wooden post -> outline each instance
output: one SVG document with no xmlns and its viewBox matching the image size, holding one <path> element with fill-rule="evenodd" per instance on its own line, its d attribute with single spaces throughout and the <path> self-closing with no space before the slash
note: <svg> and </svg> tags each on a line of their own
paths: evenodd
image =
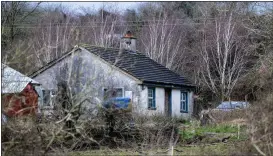
<svg viewBox="0 0 273 156">
<path fill-rule="evenodd" d="M 238 124 L 238 128 L 237 139 L 241 138 L 240 137 L 240 124 Z"/>
</svg>

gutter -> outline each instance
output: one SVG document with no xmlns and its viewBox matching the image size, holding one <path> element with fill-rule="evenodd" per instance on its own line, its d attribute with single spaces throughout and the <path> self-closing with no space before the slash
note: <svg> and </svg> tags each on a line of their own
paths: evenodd
<svg viewBox="0 0 273 156">
<path fill-rule="evenodd" d="M 140 85 L 144 85 L 154 87 L 158 87 L 169 88 L 180 89 L 184 88 L 183 89 L 195 90 L 195 87 L 197 86 L 190 85 L 186 85 L 176 84 L 168 83 L 156 82 L 146 81 L 142 81 L 144 82 Z"/>
</svg>

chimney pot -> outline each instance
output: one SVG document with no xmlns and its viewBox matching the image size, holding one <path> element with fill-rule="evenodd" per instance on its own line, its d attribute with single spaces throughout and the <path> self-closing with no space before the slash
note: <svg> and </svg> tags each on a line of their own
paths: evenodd
<svg viewBox="0 0 273 156">
<path fill-rule="evenodd" d="M 134 36 L 132 35 L 131 31 L 127 31 L 127 32 L 124 37 L 126 38 L 130 38 Z"/>
<path fill-rule="evenodd" d="M 136 39 L 133 35 L 131 31 L 127 31 L 125 35 L 122 37 L 120 45 L 120 48 L 123 49 L 132 50 L 130 51 L 136 52 Z"/>
</svg>

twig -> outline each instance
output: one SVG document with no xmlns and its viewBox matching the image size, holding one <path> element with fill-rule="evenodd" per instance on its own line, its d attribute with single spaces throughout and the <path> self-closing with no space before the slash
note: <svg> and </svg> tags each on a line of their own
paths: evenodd
<svg viewBox="0 0 273 156">
<path fill-rule="evenodd" d="M 266 154 L 262 152 L 258 146 L 254 143 L 253 145 L 254 147 L 261 155 L 266 156 Z"/>
</svg>

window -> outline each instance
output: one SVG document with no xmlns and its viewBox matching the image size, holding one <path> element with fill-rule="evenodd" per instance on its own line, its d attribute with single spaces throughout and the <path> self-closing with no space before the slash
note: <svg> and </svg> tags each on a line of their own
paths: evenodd
<svg viewBox="0 0 273 156">
<path fill-rule="evenodd" d="M 187 94 L 188 96 L 187 92 L 181 92 L 180 101 L 180 112 L 183 113 L 188 113 L 188 98 Z"/>
<path fill-rule="evenodd" d="M 148 88 L 148 109 L 155 110 L 156 109 L 155 96 L 155 88 Z"/>
<path fill-rule="evenodd" d="M 50 94 L 50 90 L 42 90 L 43 94 L 43 105 L 46 106 L 50 106 L 50 101 L 51 95 Z"/>
<path fill-rule="evenodd" d="M 105 87 L 104 92 L 104 97 L 105 99 L 119 97 L 124 97 L 124 89 L 123 88 L 119 88 L 107 89 Z"/>
<path fill-rule="evenodd" d="M 116 94 L 116 97 L 123 97 L 123 89 L 121 88 L 117 88 L 115 89 L 114 90 Z"/>
</svg>

